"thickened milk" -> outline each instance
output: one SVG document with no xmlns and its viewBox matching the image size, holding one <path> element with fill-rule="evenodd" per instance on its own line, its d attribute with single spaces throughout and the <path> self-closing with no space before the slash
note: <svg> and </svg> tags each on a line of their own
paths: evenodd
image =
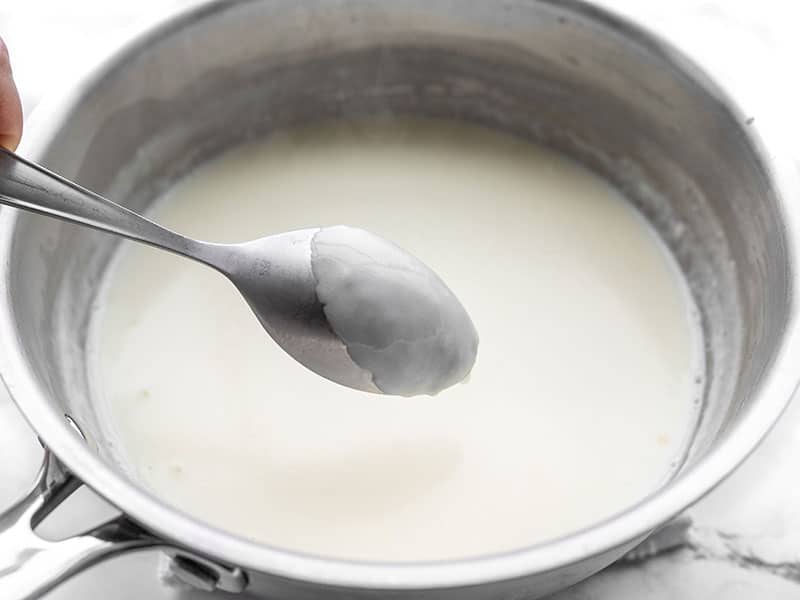
<svg viewBox="0 0 800 600">
<path fill-rule="evenodd" d="M 105 280 L 93 333 L 95 382 L 113 426 L 120 455 L 140 481 L 164 500 L 209 523 L 275 546 L 332 557 L 399 561 L 455 558 L 511 550 L 573 532 L 631 506 L 659 486 L 679 461 L 692 428 L 701 342 L 688 290 L 668 252 L 634 209 L 607 183 L 571 161 L 539 147 L 482 129 L 436 122 L 341 124 L 283 133 L 234 150 L 201 167 L 174 186 L 151 212 L 155 220 L 184 234 L 211 241 L 234 242 L 299 228 L 345 224 L 364 228 L 401 245 L 436 270 L 464 304 L 480 335 L 478 358 L 469 380 L 432 397 L 398 398 L 358 392 L 321 379 L 290 358 L 270 339 L 232 285 L 208 268 L 148 247 L 125 243 Z"/>
</svg>

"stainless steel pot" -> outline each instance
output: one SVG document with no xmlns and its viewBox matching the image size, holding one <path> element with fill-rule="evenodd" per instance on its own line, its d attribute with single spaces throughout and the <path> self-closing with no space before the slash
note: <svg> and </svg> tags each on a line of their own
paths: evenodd
<svg viewBox="0 0 800 600">
<path fill-rule="evenodd" d="M 403 115 L 442 116 L 480 123 L 548 144 L 577 158 L 621 187 L 659 231 L 687 275 L 700 310 L 706 342 L 707 370 L 700 423 L 680 474 L 637 505 L 582 532 L 510 553 L 459 561 L 404 564 L 350 562 L 303 555 L 240 538 L 193 519 L 153 495 L 134 479 L 108 438 L 86 372 L 86 332 L 97 283 L 115 247 L 114 239 L 8 209 L 0 210 L 0 262 L 5 293 L 0 299 L 0 371 L 13 397 L 50 452 L 34 491 L 0 518 L 0 590 L 4 599 L 33 597 L 90 564 L 117 553 L 143 547 L 162 547 L 174 556 L 177 571 L 200 587 L 252 592 L 275 598 L 535 598 L 569 585 L 601 569 L 715 486 L 743 460 L 776 420 L 795 389 L 800 368 L 796 289 L 799 227 L 795 176 L 777 149 L 769 107 L 747 106 L 747 113 L 679 51 L 627 21 L 578 0 L 506 0 L 494 3 L 447 0 L 267 0 L 207 3 L 147 29 L 98 66 L 70 90 L 44 103 L 28 133 L 22 154 L 140 211 L 170 182 L 198 162 L 243 139 L 297 123 L 332 118 Z M 81 482 L 120 508 L 124 515 L 84 535 L 57 542 L 43 541 L 31 528 Z"/>
</svg>

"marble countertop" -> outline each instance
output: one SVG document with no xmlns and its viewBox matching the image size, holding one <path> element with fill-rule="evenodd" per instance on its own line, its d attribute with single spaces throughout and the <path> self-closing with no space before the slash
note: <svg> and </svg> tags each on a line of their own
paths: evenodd
<svg viewBox="0 0 800 600">
<path fill-rule="evenodd" d="M 620 562 L 573 588 L 554 596 L 554 600 L 704 600 L 708 598 L 794 600 L 800 596 L 800 402 L 795 401 L 763 444 L 730 479 L 688 511 L 667 551 L 656 552 L 642 560 Z M 800 81 L 790 57 L 800 62 L 800 37 L 795 32 L 800 6 L 788 0 L 600 0 L 655 28 L 696 56 L 700 54 L 721 78 L 746 76 L 751 84 L 773 91 L 776 107 L 800 105 Z M 102 0 L 8 0 L 0 4 L 0 33 L 8 44 L 27 116 L 44 93 L 77 71 L 77 67 L 151 14 L 191 4 L 193 0 L 148 0 L 109 2 Z M 66 600 L 112 598 L 116 600 L 201 600 L 212 596 L 165 583 L 157 554 L 145 552 L 115 559 L 88 570 L 46 596 L 50 600 Z M 0 393 L 0 507 L 6 506 L 29 485 L 40 460 L 41 448 L 3 389 Z M 85 493 L 64 509 L 69 514 L 98 510 Z M 786 124 L 791 133 L 800 127 L 797 117 Z"/>
</svg>

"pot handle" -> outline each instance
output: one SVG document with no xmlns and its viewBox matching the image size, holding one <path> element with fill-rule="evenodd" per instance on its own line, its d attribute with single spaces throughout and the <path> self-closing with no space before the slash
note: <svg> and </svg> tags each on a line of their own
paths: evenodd
<svg viewBox="0 0 800 600">
<path fill-rule="evenodd" d="M 66 579 L 96 563 L 124 551 L 160 546 L 163 542 L 150 535 L 123 515 L 103 524 L 84 534 L 58 541 L 46 540 L 35 533 L 35 528 L 83 483 L 64 470 L 51 452 L 45 450 L 44 461 L 31 490 L 20 500 L 0 514 L 0 588 L 3 600 L 28 600 L 39 597 Z"/>
</svg>

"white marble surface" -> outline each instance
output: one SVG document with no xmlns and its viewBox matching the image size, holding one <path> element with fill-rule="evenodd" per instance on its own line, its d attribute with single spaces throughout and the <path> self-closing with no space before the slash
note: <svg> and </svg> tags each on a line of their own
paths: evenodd
<svg viewBox="0 0 800 600">
<path fill-rule="evenodd" d="M 766 441 L 729 480 L 688 512 L 693 522 L 683 547 L 636 564 L 617 564 L 572 589 L 555 596 L 556 600 L 704 600 L 708 598 L 794 600 L 800 595 L 800 403 L 795 401 Z M 601 0 L 656 28 L 691 52 L 701 55 L 724 78 L 747 78 L 751 85 L 769 89 L 777 107 L 800 106 L 800 78 L 796 75 L 800 61 L 800 38 L 795 31 L 800 8 L 791 0 Z M 135 2 L 107 2 L 103 0 L 6 0 L 0 4 L 0 33 L 8 44 L 27 116 L 47 89 L 56 94 L 81 65 L 153 13 L 191 4 L 192 0 L 139 0 Z M 103 599 L 128 600 L 190 600 L 211 597 L 204 593 L 177 589 L 163 584 L 157 574 L 158 557 L 150 552 L 108 561 L 75 578 L 47 596 L 51 600 Z M 0 507 L 5 506 L 29 484 L 41 454 L 34 437 L 4 393 L 0 391 Z M 787 121 L 787 132 L 800 131 L 800 120 Z M 84 496 L 72 509 L 83 512 L 90 502 Z"/>
</svg>

